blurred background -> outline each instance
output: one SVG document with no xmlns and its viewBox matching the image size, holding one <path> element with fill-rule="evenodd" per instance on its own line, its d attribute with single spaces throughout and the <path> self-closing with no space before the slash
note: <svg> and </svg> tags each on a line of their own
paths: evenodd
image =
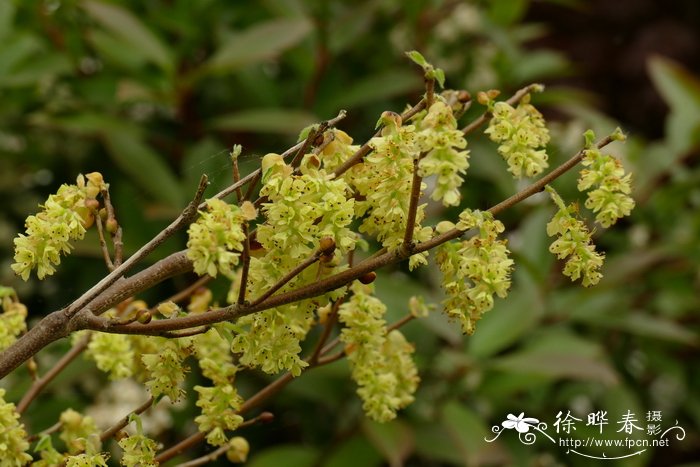
<svg viewBox="0 0 700 467">
<path fill-rule="evenodd" d="M 99 170 L 109 182 L 128 253 L 134 251 L 168 223 L 187 202 L 202 172 L 211 176 L 213 193 L 232 181 L 228 153 L 233 144 L 244 145 L 243 172 L 251 170 L 265 152 L 281 152 L 294 143 L 302 127 L 349 110 L 340 127 L 362 144 L 371 134 L 379 113 L 388 109 L 398 111 L 421 97 L 423 77 L 402 53 L 415 48 L 447 73 L 447 87 L 475 92 L 498 87 L 505 97 L 529 82 L 544 82 L 548 89 L 532 101 L 545 113 L 553 138 L 549 151 L 552 164 L 562 162 L 582 146 L 582 132 L 591 127 L 601 136 L 621 125 L 630 135 L 628 142 L 610 148 L 634 174 L 637 207 L 632 216 L 605 232 L 596 231 L 596 242 L 607 255 L 602 283 L 588 290 L 569 283 L 550 253 L 544 227 L 554 209 L 540 197 L 502 214 L 517 265 L 511 295 L 485 316 L 473 337 L 464 337 L 437 312 L 404 328 L 414 344 L 422 381 L 415 403 L 388 425 L 371 424 L 363 416 L 345 361 L 314 370 L 292 384 L 265 408 L 276 415 L 274 423 L 240 431 L 251 442 L 250 466 L 506 465 L 588 465 L 595 461 L 570 454 L 543 438 L 527 447 L 510 431 L 491 444 L 483 440 L 511 412 L 553 424 L 559 410 L 581 417 L 598 410 L 609 411 L 609 439 L 619 435 L 615 422 L 629 409 L 644 427 L 648 411 L 661 411 L 663 428 L 677 424 L 685 429 L 686 437 L 616 464 L 635 466 L 700 465 L 700 374 L 698 370 L 700 312 L 700 1 L 508 0 L 483 1 L 417 0 L 333 0 L 191 1 L 3 0 L 0 7 L 0 283 L 15 287 L 35 319 L 68 303 L 105 273 L 96 237 L 85 239 L 49 280 L 22 282 L 11 273 L 12 240 L 29 214 L 63 183 L 73 183 L 78 173 Z M 31 433 L 51 426 L 64 408 L 103 410 L 114 420 L 143 401 L 123 402 L 128 391 L 112 384 L 88 362 L 76 361 L 26 414 Z M 464 190 L 464 207 L 487 208 L 518 190 L 492 144 L 477 134 L 469 140 L 473 160 Z M 376 285 L 392 320 L 406 314 L 406 298 L 417 293 L 440 304 L 439 274 L 433 266 L 411 274 L 402 266 L 381 273 Z M 192 398 L 151 426 L 166 447 L 194 430 L 195 406 Z M 163 298 L 193 279 L 183 276 L 144 296 L 148 302 Z M 21 370 L 6 383 L 10 400 L 18 400 L 27 386 L 27 375 Z M 40 355 L 39 366 L 47 368 L 69 345 L 61 341 Z M 239 381 L 242 395 L 251 394 L 268 379 L 255 373 Z M 170 241 L 149 257 L 151 262 L 184 247 L 183 236 Z M 566 198 L 576 199 L 575 173 L 554 184 Z M 598 431 L 582 424 L 570 436 L 582 439 Z M 460 212 L 436 209 L 430 215 L 445 218 Z M 630 450 L 608 448 L 607 457 L 625 455 Z M 214 291 L 221 301 L 227 284 L 215 284 Z M 480 113 L 476 105 L 462 121 Z M 194 373 L 187 385 L 198 384 Z"/>
</svg>

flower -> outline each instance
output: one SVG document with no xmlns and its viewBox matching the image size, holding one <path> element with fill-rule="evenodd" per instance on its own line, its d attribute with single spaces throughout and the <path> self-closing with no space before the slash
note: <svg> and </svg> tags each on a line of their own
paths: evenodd
<svg viewBox="0 0 700 467">
<path fill-rule="evenodd" d="M 578 210 L 574 204 L 567 206 L 553 188 L 547 185 L 546 189 L 559 209 L 547 226 L 547 234 L 551 236 L 558 235 L 557 239 L 549 246 L 549 251 L 554 254 L 560 259 L 567 259 L 563 272 L 567 276 L 573 281 L 583 277 L 582 282 L 585 287 L 598 283 L 602 275 L 599 271 L 604 259 L 604 254 L 596 252 L 589 230 L 583 222 L 572 215 Z"/>
<path fill-rule="evenodd" d="M 547 161 L 548 157 L 543 147 L 549 142 L 550 137 L 543 118 L 537 109 L 529 103 L 530 98 L 529 94 L 522 98 L 516 109 L 506 102 L 498 102 L 493 105 L 492 113 L 493 117 L 489 122 L 489 126 L 485 132 L 493 142 L 501 143 L 497 150 L 509 165 L 508 171 L 512 173 L 514 177 L 519 179 L 523 176 L 532 177 L 542 172 L 548 165 Z"/>
</svg>

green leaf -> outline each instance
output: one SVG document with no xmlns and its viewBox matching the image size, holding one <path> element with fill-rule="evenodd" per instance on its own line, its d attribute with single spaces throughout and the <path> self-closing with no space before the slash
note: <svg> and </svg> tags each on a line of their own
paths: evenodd
<svg viewBox="0 0 700 467">
<path fill-rule="evenodd" d="M 317 465 L 319 454 L 315 448 L 296 445 L 278 445 L 278 446 L 262 451 L 251 456 L 250 462 L 246 465 L 249 467 L 277 467 L 281 466 L 290 467 L 312 467 Z"/>
<path fill-rule="evenodd" d="M 141 49 L 124 42 L 124 41 L 113 34 L 100 30 L 94 30 L 89 33 L 88 39 L 99 54 L 107 63 L 113 63 L 119 67 L 131 70 L 135 70 L 141 67 L 148 61 L 148 57 L 145 52 Z"/>
<path fill-rule="evenodd" d="M 112 3 L 107 3 L 94 0 L 83 0 L 82 5 L 89 15 L 107 29 L 119 37 L 127 44 L 139 50 L 147 57 L 166 71 L 172 71 L 174 67 L 171 53 L 161 40 L 143 23 L 132 13 L 126 9 Z"/>
<path fill-rule="evenodd" d="M 463 461 L 462 465 L 481 465 L 484 463 L 479 461 L 486 451 L 493 448 L 489 443 L 484 442 L 484 438 L 491 434 L 480 417 L 464 404 L 453 400 L 445 404 L 442 410 L 442 424 L 445 428 L 449 438 L 451 440 L 456 451 L 461 454 Z"/>
<path fill-rule="evenodd" d="M 296 134 L 303 128 L 313 123 L 319 121 L 316 116 L 305 111 L 292 109 L 251 109 L 216 117 L 208 123 L 214 129 L 230 131 L 244 131 L 256 133 L 265 133 Z"/>
<path fill-rule="evenodd" d="M 306 18 L 289 18 L 287 19 L 277 19 L 255 25 L 244 31 L 231 36 L 210 59 L 205 65 L 205 70 L 216 71 L 232 71 L 247 65 L 267 60 L 294 46 L 307 36 L 312 31 L 312 23 Z"/>
<path fill-rule="evenodd" d="M 364 105 L 374 103 L 379 100 L 384 100 L 418 90 L 422 87 L 422 79 L 414 74 L 408 73 L 404 70 L 393 70 L 391 69 L 358 81 L 355 84 L 336 96 L 326 104 L 329 114 L 342 108 L 355 108 Z"/>
<path fill-rule="evenodd" d="M 328 457 L 324 459 L 323 467 L 353 467 L 360 466 L 367 467 L 380 466 L 382 460 L 380 455 L 366 439 L 360 436 L 356 436 L 351 438 L 335 449 Z"/>
<path fill-rule="evenodd" d="M 163 161 L 162 157 L 156 153 L 135 134 L 127 132 L 106 132 L 103 136 L 108 150 L 113 160 L 132 180 L 137 185 L 156 199 L 174 208 L 181 208 L 183 204 L 183 196 L 178 182 L 173 172 Z"/>
<path fill-rule="evenodd" d="M 392 466 L 403 465 L 403 463 L 413 451 L 414 445 L 414 434 L 408 425 L 397 419 L 386 423 L 380 423 L 374 422 L 368 419 L 364 419 L 362 426 L 364 432 L 369 440 L 379 452 L 381 452 L 387 462 Z"/>
<path fill-rule="evenodd" d="M 431 66 L 420 52 L 419 52 L 415 50 L 407 52 L 406 51 L 406 56 L 412 60 L 412 61 L 420 66 L 425 70 L 426 68 Z"/>
<path fill-rule="evenodd" d="M 542 306 L 533 306 L 533 295 L 523 290 L 517 290 L 510 293 L 506 299 L 498 301 L 493 309 L 484 315 L 477 325 L 476 333 L 467 341 L 469 352 L 477 357 L 487 357 L 495 354 L 511 345 L 536 325 L 542 314 Z"/>
<path fill-rule="evenodd" d="M 698 337 L 696 333 L 670 320 L 655 317 L 644 313 L 640 312 L 623 316 L 608 316 L 604 319 L 590 320 L 590 323 L 602 327 L 623 330 L 630 333 L 652 338 L 657 339 L 670 341 L 691 346 L 697 346 L 699 342 Z"/>
<path fill-rule="evenodd" d="M 652 57 L 648 63 L 648 70 L 651 78 L 659 92 L 671 108 L 671 113 L 666 123 L 666 133 L 673 149 L 680 152 L 685 151 L 694 145 L 700 143 L 700 79 L 690 73 L 680 65 L 668 59 L 660 57 Z"/>
<path fill-rule="evenodd" d="M 26 60 L 17 66 L 2 79 L 2 87 L 17 87 L 34 85 L 42 81 L 58 75 L 68 74 L 72 70 L 72 66 L 67 57 L 58 53 L 52 53 L 43 55 L 41 60 Z"/>
<path fill-rule="evenodd" d="M 542 331 L 539 336 L 533 336 L 533 344 L 522 350 L 497 359 L 493 359 L 493 368 L 499 370 L 516 374 L 528 374 L 544 376 L 556 379 L 571 379 L 589 381 L 595 381 L 610 386 L 617 384 L 619 380 L 617 373 L 603 357 L 603 350 L 598 346 L 567 332 L 556 330 Z"/>
<path fill-rule="evenodd" d="M 11 32 L 15 14 L 15 7 L 14 2 L 10 1 L 0 1 L 0 40 L 4 40 Z"/>
<path fill-rule="evenodd" d="M 433 77 L 438 84 L 440 88 L 444 88 L 445 76 L 444 72 L 445 71 L 440 68 L 436 68 L 433 72 Z"/>
</svg>

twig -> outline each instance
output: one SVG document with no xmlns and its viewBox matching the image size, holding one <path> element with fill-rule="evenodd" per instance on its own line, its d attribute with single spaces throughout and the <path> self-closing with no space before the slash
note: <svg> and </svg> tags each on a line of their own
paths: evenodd
<svg viewBox="0 0 700 467">
<path fill-rule="evenodd" d="M 318 261 L 323 252 L 319 248 L 308 258 L 298 265 L 279 280 L 265 292 L 251 303 L 250 306 L 253 307 L 263 302 L 269 297 L 312 264 Z"/>
<path fill-rule="evenodd" d="M 314 297 L 343 286 L 369 272 L 406 259 L 409 255 L 399 249 L 368 258 L 353 267 L 316 282 L 302 286 L 293 290 L 269 297 L 262 301 L 246 306 L 236 304 L 223 308 L 211 310 L 207 313 L 166 320 L 153 321 L 146 325 L 134 324 L 123 326 L 105 326 L 103 322 L 95 321 L 93 316 L 86 317 L 85 327 L 102 331 L 129 334 L 160 335 L 164 332 L 191 328 L 234 319 L 260 311 Z M 541 179 L 488 210 L 494 215 L 542 190 L 544 186 L 575 166 L 583 156 L 584 150 L 580 150 L 576 155 Z M 419 253 L 429 250 L 446 242 L 462 236 L 465 232 L 453 229 L 416 245 L 411 254 Z M 597 147 L 601 148 L 610 143 L 613 139 L 609 136 L 597 143 Z"/>
<path fill-rule="evenodd" d="M 197 445 L 205 439 L 206 434 L 198 431 L 162 452 L 155 457 L 155 461 L 157 464 L 161 464 L 171 459 L 180 453 Z"/>
<path fill-rule="evenodd" d="M 177 467 L 194 467 L 207 464 L 212 461 L 216 460 L 219 457 L 227 452 L 232 447 L 227 443 L 208 454 L 207 454 L 193 460 L 179 464 Z M 258 423 L 268 423 L 274 418 L 273 414 L 269 412 L 264 412 L 254 418 L 244 421 L 236 430 Z"/>
<path fill-rule="evenodd" d="M 245 297 L 247 286 L 250 263 L 250 246 L 249 231 L 247 221 L 242 224 L 242 232 L 244 236 L 243 245 L 243 250 L 241 254 L 242 261 L 241 274 L 237 303 L 242 305 L 245 301 Z"/>
<path fill-rule="evenodd" d="M 170 302 L 178 303 L 186 299 L 191 296 L 194 292 L 205 285 L 213 279 L 210 275 L 204 275 L 188 286 L 184 289 L 176 293 L 165 300 L 164 300 L 159 303 L 167 302 L 172 301 Z M 156 313 L 158 305 L 156 305 L 149 309 L 152 314 Z"/>
<path fill-rule="evenodd" d="M 22 414 L 28 407 L 31 403 L 50 382 L 69 364 L 86 349 L 91 338 L 92 333 L 88 333 L 84 337 L 77 342 L 68 352 L 61 357 L 51 369 L 40 378 L 35 381 L 19 402 L 16 409 L 18 413 Z"/>
<path fill-rule="evenodd" d="M 123 261 L 123 251 L 122 230 L 121 226 L 117 223 L 117 228 L 115 232 L 110 234 L 114 249 L 114 266 L 117 267 L 121 265 Z M 107 215 L 107 219 L 116 219 L 115 212 L 111 199 L 110 193 L 108 189 L 105 189 L 101 191 Z"/>
<path fill-rule="evenodd" d="M 178 338 L 189 337 L 205 333 L 211 328 L 208 326 L 204 326 L 202 327 L 185 330 L 178 332 L 167 332 L 162 334 L 162 337 L 173 338 Z"/>
<path fill-rule="evenodd" d="M 148 400 L 118 421 L 118 422 L 108 429 L 104 431 L 100 434 L 100 441 L 104 442 L 106 440 L 110 438 L 129 424 L 129 419 L 132 414 L 140 415 L 147 410 L 152 406 L 155 400 L 152 396 Z"/>
<path fill-rule="evenodd" d="M 86 305 L 117 280 L 147 255 L 181 228 L 190 223 L 197 216 L 197 209 L 208 183 L 207 175 L 203 175 L 200 180 L 199 186 L 193 199 L 176 219 L 150 241 L 142 247 L 133 255 L 94 286 L 86 292 L 64 311 L 64 315 L 69 318 L 73 316 Z"/>
<path fill-rule="evenodd" d="M 328 315 L 321 334 L 312 354 L 308 361 L 311 366 L 316 365 L 323 350 L 324 350 L 324 346 L 337 320 L 337 315 L 339 307 L 344 302 L 344 297 L 340 297 L 335 303 L 333 303 L 331 311 Z"/>
<path fill-rule="evenodd" d="M 35 441 L 45 435 L 49 435 L 56 432 L 62 428 L 63 424 L 60 420 L 48 428 L 40 432 L 33 435 L 27 437 L 27 442 L 31 443 Z"/>
<path fill-rule="evenodd" d="M 103 224 L 100 216 L 97 210 L 93 210 L 93 214 L 95 217 L 95 226 L 96 224 L 99 240 L 100 248 L 102 252 L 103 258 L 107 267 L 109 271 L 113 271 L 115 267 L 110 257 L 110 255 L 104 235 Z"/>
<path fill-rule="evenodd" d="M 407 255 L 413 250 L 413 236 L 415 228 L 415 223 L 420 195 L 421 193 L 422 178 L 419 174 L 419 164 L 422 156 L 413 159 L 413 173 L 411 189 L 409 206 L 402 248 Z"/>
</svg>

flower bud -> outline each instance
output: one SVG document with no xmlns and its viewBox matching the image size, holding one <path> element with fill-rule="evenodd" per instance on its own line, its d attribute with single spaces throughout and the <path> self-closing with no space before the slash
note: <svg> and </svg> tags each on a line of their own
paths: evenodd
<svg viewBox="0 0 700 467">
<path fill-rule="evenodd" d="M 137 311 L 136 317 L 136 321 L 137 321 L 142 324 L 148 324 L 152 319 L 152 315 L 149 310 L 145 309 L 141 309 Z"/>
<path fill-rule="evenodd" d="M 330 256 L 334 253 L 336 245 L 335 240 L 331 237 L 328 236 L 321 238 L 319 245 L 319 249 L 324 256 Z"/>
<path fill-rule="evenodd" d="M 106 221 L 105 226 L 107 231 L 112 234 L 116 233 L 119 227 L 118 223 L 114 217 L 111 217 Z"/>
<path fill-rule="evenodd" d="M 371 271 L 359 277 L 359 279 L 358 279 L 361 283 L 366 285 L 371 283 L 374 282 L 377 276 L 376 272 L 372 271 Z"/>
<path fill-rule="evenodd" d="M 226 453 L 226 456 L 229 461 L 233 463 L 242 463 L 246 461 L 250 448 L 249 444 L 245 438 L 238 436 L 232 438 L 229 442 L 229 448 Z"/>
</svg>

